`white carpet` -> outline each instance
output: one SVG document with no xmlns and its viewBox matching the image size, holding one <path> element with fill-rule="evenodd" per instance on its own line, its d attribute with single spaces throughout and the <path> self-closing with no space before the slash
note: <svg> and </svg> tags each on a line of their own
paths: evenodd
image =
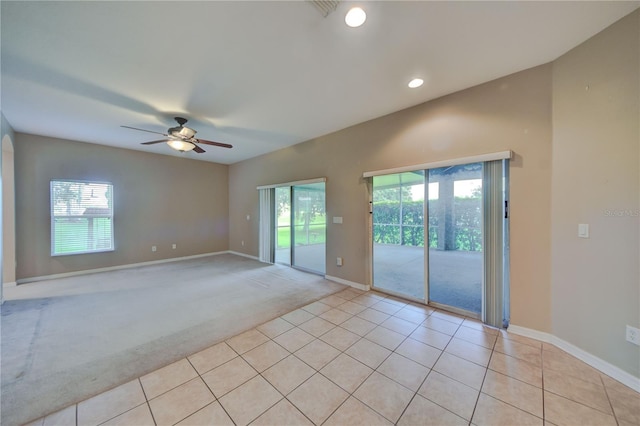
<svg viewBox="0 0 640 426">
<path fill-rule="evenodd" d="M 33 283 L 5 289 L 5 302 L 2 308 L 1 381 L 2 385 L 1 424 L 18 425 L 65 407 L 140 376 L 283 314 L 345 288 L 321 277 L 278 265 L 267 265 L 247 258 L 227 254 L 197 259 Z"/>
</svg>

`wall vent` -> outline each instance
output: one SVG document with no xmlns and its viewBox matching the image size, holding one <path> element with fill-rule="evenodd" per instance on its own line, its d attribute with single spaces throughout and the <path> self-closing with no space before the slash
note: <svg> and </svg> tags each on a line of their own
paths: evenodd
<svg viewBox="0 0 640 426">
<path fill-rule="evenodd" d="M 324 16 L 322 17 L 327 17 L 331 12 L 335 11 L 340 1 L 324 0 L 306 0 L 310 3 Z"/>
</svg>

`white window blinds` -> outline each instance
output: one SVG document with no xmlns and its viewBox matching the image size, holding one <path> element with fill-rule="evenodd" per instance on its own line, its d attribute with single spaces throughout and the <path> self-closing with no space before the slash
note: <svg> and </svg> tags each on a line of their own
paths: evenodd
<svg viewBox="0 0 640 426">
<path fill-rule="evenodd" d="M 273 217 L 274 205 L 274 188 L 264 188 L 259 190 L 260 204 L 259 240 L 259 261 L 267 263 L 274 263 L 275 258 L 273 241 L 274 235 Z"/>
<path fill-rule="evenodd" d="M 50 184 L 51 216 L 51 256 L 110 251 L 114 250 L 113 231 L 113 184 L 105 183 L 81 181 L 53 180 Z"/>
<path fill-rule="evenodd" d="M 509 265 L 508 216 L 507 204 L 508 198 L 508 160 L 487 161 L 483 168 L 483 208 L 484 284 L 484 297 L 483 322 L 495 327 L 508 327 L 509 319 L 509 276 L 508 269 Z"/>
</svg>

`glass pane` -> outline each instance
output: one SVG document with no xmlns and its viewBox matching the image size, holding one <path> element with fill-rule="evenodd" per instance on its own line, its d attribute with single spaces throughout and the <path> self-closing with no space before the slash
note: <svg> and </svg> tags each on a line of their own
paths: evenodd
<svg viewBox="0 0 640 426">
<path fill-rule="evenodd" d="M 294 234 L 294 245 L 293 264 L 298 267 L 325 274 L 326 258 L 326 224 L 325 201 L 325 184 L 321 182 L 293 187 L 293 195 L 294 223 L 292 227 Z"/>
<path fill-rule="evenodd" d="M 424 171 L 418 171 L 373 177 L 373 283 L 374 287 L 418 299 L 425 300 L 424 269 Z"/>
<path fill-rule="evenodd" d="M 275 262 L 291 265 L 291 233 L 290 226 L 291 212 L 290 187 L 280 187 L 275 189 L 275 209 L 276 237 Z"/>
<path fill-rule="evenodd" d="M 482 162 L 464 165 L 429 170 L 428 178 L 429 182 L 429 300 L 435 302 L 477 313 L 481 312 L 483 262 L 482 245 Z M 437 185 L 437 192 L 431 190 Z"/>
<path fill-rule="evenodd" d="M 113 250 L 113 239 L 112 218 L 113 210 L 112 201 L 113 185 L 106 183 L 101 183 L 70 181 L 51 181 L 50 185 L 51 195 L 51 234 L 52 238 L 51 255 L 58 255 Z"/>
</svg>

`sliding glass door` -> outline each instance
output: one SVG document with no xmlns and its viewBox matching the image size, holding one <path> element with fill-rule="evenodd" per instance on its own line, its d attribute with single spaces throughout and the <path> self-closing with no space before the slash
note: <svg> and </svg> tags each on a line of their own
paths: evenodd
<svg viewBox="0 0 640 426">
<path fill-rule="evenodd" d="M 311 183 L 291 186 L 275 187 L 274 226 L 275 262 L 289 265 L 313 272 L 325 274 L 326 264 L 326 245 L 325 182 Z"/>
<path fill-rule="evenodd" d="M 304 185 L 293 186 L 293 219 L 292 223 L 293 237 L 292 265 L 304 269 L 324 274 L 326 266 L 326 243 L 325 184 L 323 182 Z"/>
<path fill-rule="evenodd" d="M 373 286 L 388 292 L 420 300 L 425 300 L 424 267 L 424 198 L 425 192 L 423 171 L 411 172 L 373 177 L 373 261 L 374 265 Z"/>
<path fill-rule="evenodd" d="M 508 251 L 508 231 L 505 207 L 507 194 L 506 161 L 498 160 L 429 168 L 399 173 L 372 175 L 372 288 L 448 309 L 455 312 L 485 320 L 499 327 L 508 316 Z"/>
<path fill-rule="evenodd" d="M 279 187 L 275 188 L 275 216 L 275 262 L 291 265 L 291 187 Z"/>
<path fill-rule="evenodd" d="M 428 260 L 428 289 L 430 302 L 480 315 L 482 307 L 483 258 L 482 251 L 483 232 L 482 221 L 482 162 L 465 165 L 432 169 L 428 171 L 429 191 L 428 214 L 429 243 Z"/>
</svg>

